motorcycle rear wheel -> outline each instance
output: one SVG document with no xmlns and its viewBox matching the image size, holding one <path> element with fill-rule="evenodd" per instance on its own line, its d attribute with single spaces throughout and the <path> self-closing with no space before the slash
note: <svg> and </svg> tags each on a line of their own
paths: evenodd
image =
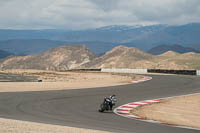
<svg viewBox="0 0 200 133">
<path fill-rule="evenodd" d="M 101 104 L 100 107 L 99 112 L 104 112 L 106 108 L 105 105 Z"/>
</svg>

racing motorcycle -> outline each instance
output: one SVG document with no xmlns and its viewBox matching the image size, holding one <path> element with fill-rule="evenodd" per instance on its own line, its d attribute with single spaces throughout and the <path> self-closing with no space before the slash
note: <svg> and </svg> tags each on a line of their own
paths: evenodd
<svg viewBox="0 0 200 133">
<path fill-rule="evenodd" d="M 113 96 L 110 96 L 110 98 L 106 98 L 108 97 L 104 98 L 104 101 L 103 102 L 100 106 L 99 112 L 102 112 L 112 110 L 112 107 L 115 105 L 116 101 L 115 95 L 111 95 Z"/>
</svg>

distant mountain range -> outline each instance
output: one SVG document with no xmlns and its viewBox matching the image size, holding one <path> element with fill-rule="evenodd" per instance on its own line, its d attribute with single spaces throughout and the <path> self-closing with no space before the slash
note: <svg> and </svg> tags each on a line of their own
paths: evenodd
<svg viewBox="0 0 200 133">
<path fill-rule="evenodd" d="M 101 55 L 108 51 L 114 47 L 118 45 L 119 44 L 107 42 L 101 42 L 97 41 L 91 42 L 74 42 L 58 41 L 54 40 L 38 39 L 22 40 L 24 39 L 14 39 L 12 40 L 1 40 L 0 43 L 0 49 L 13 53 L 16 55 L 25 55 L 41 53 L 46 51 L 52 48 L 55 48 L 62 45 L 85 45 L 92 51 L 96 54 L 99 55 Z"/>
<path fill-rule="evenodd" d="M 200 51 L 196 50 L 193 48 L 188 47 L 184 47 L 180 45 L 160 45 L 158 46 L 157 46 L 149 50 L 148 53 L 155 55 L 159 55 L 164 53 L 168 51 L 173 51 L 179 53 L 184 53 L 191 52 L 200 53 Z"/>
<path fill-rule="evenodd" d="M 0 41 L 0 49 L 7 51 L 8 51 L 17 55 L 27 55 L 31 54 L 40 53 L 52 48 L 59 47 L 57 46 L 62 45 L 66 43 L 63 41 L 46 40 L 42 39 L 38 39 L 24 40 L 18 39 L 14 39 L 12 40 L 6 40 Z"/>
<path fill-rule="evenodd" d="M 5 58 L 9 56 L 14 55 L 14 54 L 8 52 L 3 50 L 0 50 L 0 59 Z"/>
<path fill-rule="evenodd" d="M 79 46 L 60 46 L 56 48 L 47 51 L 40 54 L 37 54 L 25 56 L 14 56 L 6 58 L 0 61 L 0 69 L 29 69 L 50 70 L 63 71 L 71 69 L 82 68 L 128 68 L 139 69 L 143 68 L 154 69 L 195 69 L 200 70 L 200 54 L 194 53 L 192 52 L 181 54 L 171 51 L 166 52 L 160 55 L 152 55 L 134 47 L 128 47 L 120 45 L 107 52 L 101 56 L 97 56 L 90 51 L 85 45 L 81 45 Z"/>
<path fill-rule="evenodd" d="M 189 47 L 200 50 L 200 23 L 192 23 L 189 24 L 178 26 L 161 25 L 143 26 L 121 26 L 119 25 L 109 26 L 93 29 L 75 31 L 63 30 L 0 30 L 0 49 L 19 54 L 41 53 L 50 48 L 54 48 L 61 45 L 68 44 L 85 44 L 91 50 L 98 54 L 104 53 L 112 48 L 122 44 L 128 46 L 139 48 L 146 51 L 156 46 L 163 44 L 171 45 L 173 44 L 177 44 L 181 45 L 185 47 Z"/>
<path fill-rule="evenodd" d="M 49 40 L 39 39 L 27 40 L 16 39 L 12 40 L 0 41 L 0 49 L 4 50 L 0 53 L 2 55 L 1 58 L 3 58 L 13 54 L 23 56 L 23 55 L 36 54 L 44 52 L 50 49 L 55 48 L 59 46 L 66 45 L 85 45 L 93 52 L 98 56 L 103 55 L 108 51 L 115 47 L 116 47 L 121 44 L 105 42 L 97 42 L 99 41 L 93 42 L 71 42 L 59 41 Z M 195 48 L 180 46 L 182 45 L 159 45 L 157 46 L 156 46 L 147 51 L 149 53 L 154 55 L 158 55 L 164 53 L 168 51 L 172 51 L 180 53 L 184 53 L 191 52 L 200 53 L 200 48 L 198 51 L 198 45 L 197 45 L 195 50 Z M 10 52 L 5 52 L 8 51 Z"/>
</svg>

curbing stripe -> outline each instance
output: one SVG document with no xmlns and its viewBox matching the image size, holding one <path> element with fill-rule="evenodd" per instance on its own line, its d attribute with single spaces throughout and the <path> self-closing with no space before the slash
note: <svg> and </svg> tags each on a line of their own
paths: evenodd
<svg viewBox="0 0 200 133">
<path fill-rule="evenodd" d="M 114 110 L 115 113 L 121 116 L 122 116 L 135 119 L 142 119 L 134 115 L 129 113 L 131 109 L 136 108 L 141 105 L 143 105 L 147 103 L 137 102 L 132 102 L 134 103 L 129 103 L 121 106 L 115 109 Z M 147 81 L 152 79 L 152 77 L 146 76 L 143 77 L 143 78 L 139 80 L 129 82 L 132 84 L 134 84 Z M 146 100 L 145 102 L 147 102 Z"/>
<path fill-rule="evenodd" d="M 156 103 L 158 103 L 162 100 L 160 99 L 165 99 L 163 98 L 159 99 L 148 100 L 142 101 L 129 103 L 118 107 L 115 110 L 114 108 L 114 113 L 121 116 L 132 119 L 143 121 L 147 122 L 160 124 L 168 126 L 182 128 L 196 130 L 200 130 L 200 128 L 195 128 L 184 126 L 180 126 L 172 124 L 161 122 L 153 120 L 146 120 L 138 116 L 136 116 L 130 113 L 130 111 L 140 106 L 147 104 Z M 169 98 L 164 98 L 166 99 L 173 98 L 171 97 L 167 97 Z M 130 105 L 132 105 L 132 109 L 131 107 Z M 179 97 L 181 96 L 176 96 Z M 184 96 L 186 96 L 185 94 Z"/>
<path fill-rule="evenodd" d="M 160 99 L 167 99 L 177 97 L 181 97 L 179 96 L 173 96 L 171 97 L 163 98 L 150 100 L 140 101 L 138 102 L 134 102 L 122 105 L 116 108 L 115 108 L 113 112 L 118 115 L 121 116 L 128 118 L 137 120 L 142 121 L 153 123 L 160 124 L 173 127 L 189 129 L 196 130 L 200 130 L 200 128 L 195 128 L 184 126 L 173 125 L 171 124 L 161 122 L 153 120 L 146 120 L 140 117 L 134 115 L 130 113 L 131 110 L 143 105 L 148 104 L 154 103 L 158 103 L 162 100 Z M 147 81 L 152 79 L 152 77 L 144 76 L 146 77 L 142 77 L 144 78 L 139 80 L 133 81 L 132 81 L 129 83 L 134 84 Z M 181 96 L 186 96 L 193 95 L 193 94 L 189 94 L 187 95 L 183 95 Z M 195 94 L 199 94 L 200 93 L 195 93 Z"/>
<path fill-rule="evenodd" d="M 153 103 L 161 101 L 159 99 L 155 99 L 153 100 L 148 100 L 144 101 L 136 102 L 129 103 L 116 108 L 115 110 L 114 108 L 114 112 L 119 115 L 130 118 L 134 118 L 135 120 L 135 118 L 139 119 L 143 119 L 130 113 L 131 110 L 143 105 L 150 103 Z"/>
<path fill-rule="evenodd" d="M 144 76 L 146 77 L 144 77 L 141 79 L 129 82 L 133 84 L 142 82 L 147 81 L 152 79 L 152 77 Z"/>
</svg>

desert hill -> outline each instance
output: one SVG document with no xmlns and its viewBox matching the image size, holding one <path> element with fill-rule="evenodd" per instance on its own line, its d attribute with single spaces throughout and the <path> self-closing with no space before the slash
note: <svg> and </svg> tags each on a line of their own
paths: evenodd
<svg viewBox="0 0 200 133">
<path fill-rule="evenodd" d="M 197 50 L 193 48 L 181 46 L 182 45 L 159 45 L 155 47 L 154 47 L 147 52 L 154 55 L 159 55 L 164 53 L 168 51 L 173 51 L 179 53 L 183 53 L 181 54 L 191 52 L 200 53 L 200 51 Z"/>
<path fill-rule="evenodd" d="M 200 69 L 200 54 L 192 52 L 190 52 L 182 54 L 172 51 L 168 51 L 160 55 L 154 56 L 156 57 L 152 60 L 151 61 L 153 68 L 158 69 L 178 69 L 176 70 L 182 69 L 180 70 L 187 69 Z"/>
<path fill-rule="evenodd" d="M 69 46 L 65 45 L 47 51 L 41 54 L 30 55 L 26 56 L 19 56 L 9 57 L 4 59 L 0 61 L 0 69 L 30 69 L 51 70 L 62 71 L 71 69 L 80 68 L 122 68 L 143 69 L 141 68 L 148 69 L 200 69 L 200 54 L 191 52 L 182 54 L 171 51 L 168 51 L 160 55 L 152 55 L 138 49 L 134 47 L 118 46 L 109 51 L 105 54 L 99 57 L 93 54 L 87 47 L 83 45 L 79 46 Z"/>
<path fill-rule="evenodd" d="M 195 53 L 191 52 L 183 54 L 177 53 L 173 51 L 168 51 L 160 55 L 152 55 L 133 47 L 118 46 L 118 47 L 113 48 L 112 50 L 108 52 L 104 55 L 89 62 L 83 65 L 86 68 L 125 68 L 140 69 L 144 68 L 145 69 L 200 69 L 200 54 Z"/>
<path fill-rule="evenodd" d="M 57 71 L 72 69 L 80 66 L 81 65 L 90 61 L 94 58 L 96 57 L 91 51 L 87 49 L 87 47 L 83 45 L 79 46 L 65 46 L 65 45 L 47 51 L 41 54 L 30 55 L 26 56 L 18 56 L 12 57 L 5 59 L 0 62 L 0 68 L 5 69 L 33 69 L 52 70 L 59 70 Z"/>
<path fill-rule="evenodd" d="M 159 55 L 159 56 L 164 57 L 175 57 L 180 55 L 182 54 L 172 51 L 168 51 L 164 53 Z"/>
<path fill-rule="evenodd" d="M 122 45 L 114 48 L 110 51 L 109 51 L 104 55 L 100 57 L 95 59 L 88 63 L 84 65 L 85 67 L 100 68 L 137 68 L 142 67 L 134 62 L 137 62 L 143 60 L 143 61 L 147 61 L 153 58 L 154 56 L 145 52 L 142 51 L 138 49 L 133 47 L 129 47 L 123 46 Z"/>
<path fill-rule="evenodd" d="M 187 53 L 181 54 L 178 56 L 176 56 L 167 60 L 166 62 L 165 60 L 165 63 L 170 62 L 174 62 L 178 65 L 182 67 L 184 69 L 195 69 L 199 70 L 200 68 L 200 55 L 199 53 L 189 52 Z"/>
</svg>

